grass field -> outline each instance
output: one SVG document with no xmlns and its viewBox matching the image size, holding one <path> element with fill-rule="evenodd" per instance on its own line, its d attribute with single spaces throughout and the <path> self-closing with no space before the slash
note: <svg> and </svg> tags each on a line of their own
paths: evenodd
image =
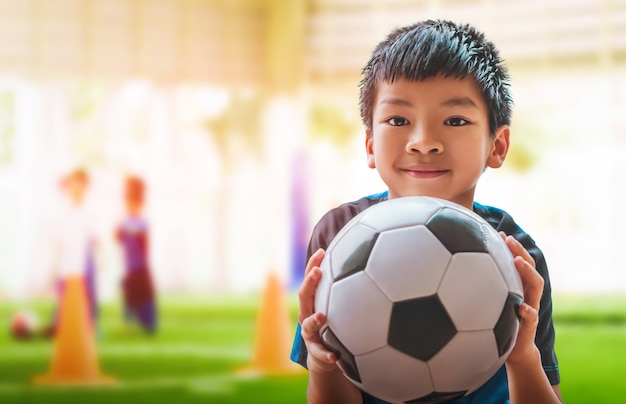
<svg viewBox="0 0 626 404">
<path fill-rule="evenodd" d="M 119 384 L 110 387 L 66 388 L 34 387 L 30 382 L 31 378 L 48 370 L 52 345 L 49 340 L 15 341 L 8 334 L 8 321 L 15 310 L 27 306 L 45 318 L 49 316 L 51 302 L 34 302 L 27 304 L 0 302 L 0 324 L 5 324 L 7 332 L 0 333 L 0 403 L 158 403 L 305 403 L 306 374 L 277 377 L 267 377 L 238 372 L 250 362 L 254 337 L 258 298 L 254 296 L 203 301 L 188 299 L 167 298 L 160 301 L 161 327 L 157 336 L 147 337 L 137 330 L 124 327 L 118 304 L 103 305 L 98 340 L 98 353 L 102 370 L 118 378 Z M 561 386 L 566 403 L 620 403 L 626 394 L 622 376 L 626 371 L 626 297 L 600 298 L 561 297 L 555 299 L 555 318 L 557 330 L 557 347 L 562 375 Z M 290 313 L 294 322 L 297 308 L 291 298 Z"/>
</svg>

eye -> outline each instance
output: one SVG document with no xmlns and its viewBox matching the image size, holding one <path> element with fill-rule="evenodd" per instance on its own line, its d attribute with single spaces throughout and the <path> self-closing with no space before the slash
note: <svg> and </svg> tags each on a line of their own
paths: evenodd
<svg viewBox="0 0 626 404">
<path fill-rule="evenodd" d="M 450 126 L 463 126 L 469 123 L 468 121 L 462 118 L 458 117 L 454 117 L 446 120 L 445 120 L 444 124 Z"/>
<path fill-rule="evenodd" d="M 400 117 L 392 117 L 394 118 L 390 118 L 387 122 L 392 126 L 404 126 L 409 124 L 409 122 L 407 119 Z"/>
</svg>

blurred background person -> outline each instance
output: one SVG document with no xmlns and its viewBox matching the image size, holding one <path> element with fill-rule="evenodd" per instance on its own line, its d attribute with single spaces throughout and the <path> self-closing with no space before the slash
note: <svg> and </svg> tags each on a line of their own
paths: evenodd
<svg viewBox="0 0 626 404">
<path fill-rule="evenodd" d="M 83 278 L 87 294 L 88 308 L 91 321 L 95 325 L 97 317 L 96 274 L 96 260 L 97 238 L 94 223 L 94 215 L 85 199 L 89 185 L 89 176 L 86 170 L 82 168 L 75 168 L 64 177 L 61 182 L 64 197 L 55 221 L 53 248 L 55 256 L 53 274 L 56 283 L 58 302 L 60 302 L 66 280 L 70 277 L 78 276 Z M 52 322 L 45 332 L 49 336 L 53 336 L 58 325 L 58 316 L 61 309 L 58 303 L 53 316 Z"/>
<path fill-rule="evenodd" d="M 125 182 L 124 199 L 126 211 L 125 217 L 121 221 L 116 232 L 116 236 L 123 250 L 124 264 L 124 272 L 122 280 L 122 291 L 125 319 L 129 322 L 139 324 L 147 333 L 155 333 L 157 325 L 157 312 L 155 298 L 155 292 L 149 263 L 148 252 L 149 233 L 147 220 L 143 215 L 145 192 L 145 183 L 141 178 L 134 176 L 129 176 Z"/>
</svg>

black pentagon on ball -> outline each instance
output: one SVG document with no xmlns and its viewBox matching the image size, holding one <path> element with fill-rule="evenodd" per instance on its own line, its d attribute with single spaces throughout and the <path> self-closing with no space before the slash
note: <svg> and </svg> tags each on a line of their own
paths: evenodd
<svg viewBox="0 0 626 404">
<path fill-rule="evenodd" d="M 523 302 L 523 298 L 518 295 L 513 293 L 509 293 L 506 300 L 501 314 L 494 328 L 494 332 L 498 349 L 498 355 L 501 356 L 510 348 L 517 331 L 515 324 L 519 319 L 518 309 Z"/>
<path fill-rule="evenodd" d="M 437 295 L 429 296 L 395 302 L 392 307 L 388 336 L 388 344 L 398 350 L 419 360 L 426 361 L 430 359 L 453 338 L 457 331 L 451 318 Z"/>
<path fill-rule="evenodd" d="M 330 328 L 327 327 L 321 334 L 322 341 L 325 347 L 335 354 L 338 359 L 338 364 L 346 375 L 352 379 L 360 383 L 361 381 L 353 354 L 342 344 Z"/>
<path fill-rule="evenodd" d="M 337 281 L 347 277 L 357 272 L 364 270 L 373 248 L 380 233 L 372 233 L 372 237 L 363 241 L 358 245 L 352 249 L 350 255 L 342 262 L 338 268 L 335 268 L 335 281 Z"/>
<path fill-rule="evenodd" d="M 460 252 L 488 252 L 485 245 L 483 233 L 479 223 L 473 220 L 467 215 L 454 209 L 444 207 L 429 219 L 426 226 L 448 250 L 452 254 Z"/>
<path fill-rule="evenodd" d="M 426 396 L 405 402 L 407 404 L 433 404 L 440 403 L 452 400 L 459 398 L 463 396 L 468 392 L 463 391 L 461 392 L 447 392 L 443 393 L 439 392 L 434 392 Z"/>
</svg>

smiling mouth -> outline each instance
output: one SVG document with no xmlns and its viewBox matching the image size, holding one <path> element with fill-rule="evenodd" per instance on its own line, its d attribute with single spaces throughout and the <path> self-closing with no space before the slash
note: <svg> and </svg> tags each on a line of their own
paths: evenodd
<svg viewBox="0 0 626 404">
<path fill-rule="evenodd" d="M 445 174 L 449 172 L 449 170 L 445 170 L 423 169 L 403 169 L 402 171 L 414 178 L 427 179 L 432 178 L 436 178 Z"/>
</svg>

